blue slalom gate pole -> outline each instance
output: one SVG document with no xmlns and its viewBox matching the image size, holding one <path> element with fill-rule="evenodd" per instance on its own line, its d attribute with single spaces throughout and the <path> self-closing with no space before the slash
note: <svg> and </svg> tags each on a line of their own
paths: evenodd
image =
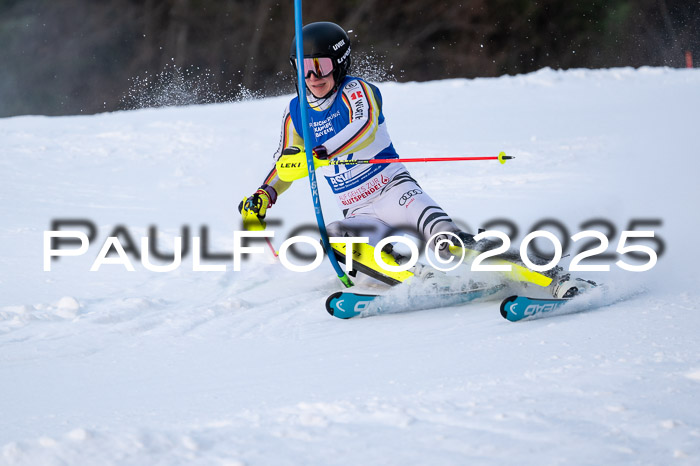
<svg viewBox="0 0 700 466">
<path fill-rule="evenodd" d="M 298 95 L 300 103 L 301 117 L 308 173 L 312 197 L 317 221 L 322 242 L 331 263 L 342 283 L 348 288 L 354 285 L 348 276 L 342 269 L 338 263 L 335 256 L 332 251 L 323 216 L 315 169 L 311 144 L 311 136 L 308 121 L 306 91 L 303 60 L 304 56 L 303 47 L 302 26 L 302 0 L 294 0 L 295 16 L 296 61 L 298 84 Z"/>
</svg>

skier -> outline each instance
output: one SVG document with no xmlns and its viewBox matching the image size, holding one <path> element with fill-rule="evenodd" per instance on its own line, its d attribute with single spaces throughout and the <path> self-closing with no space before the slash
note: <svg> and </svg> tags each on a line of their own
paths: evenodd
<svg viewBox="0 0 700 466">
<path fill-rule="evenodd" d="M 418 263 L 410 273 L 392 273 L 379 266 L 373 259 L 373 246 L 398 230 L 410 232 L 429 242 L 429 246 L 444 261 L 452 256 L 447 240 L 450 232 L 459 236 L 468 250 L 481 251 L 490 248 L 487 241 L 475 242 L 472 235 L 461 231 L 446 212 L 420 186 L 401 162 L 384 164 L 340 165 L 320 167 L 345 218 L 327 225 L 328 236 L 365 236 L 369 238 L 368 245 L 356 244 L 353 253 L 356 269 L 389 284 L 398 284 L 413 275 L 426 276 L 426 267 Z M 347 34 L 339 25 L 329 22 L 315 22 L 303 27 L 304 44 L 303 71 L 308 93 L 306 104 L 314 157 L 320 159 L 397 159 L 398 155 L 391 141 L 382 109 L 382 97 L 378 88 L 362 79 L 348 74 L 351 66 L 351 44 Z M 291 184 L 280 179 L 275 165 L 256 192 L 243 200 L 238 207 L 245 224 L 255 220 L 261 225 L 267 210 L 277 202 L 278 198 Z M 283 117 L 280 145 L 274 155 L 274 162 L 282 156 L 303 151 L 304 144 L 301 117 L 301 103 L 298 94 L 286 107 Z M 556 270 L 540 274 L 526 269 L 514 253 L 502 257 L 516 266 L 515 279 L 550 287 L 553 294 L 563 296 L 570 287 L 558 291 L 567 280 L 556 276 Z M 391 265 L 400 264 L 404 258 L 393 252 L 390 246 L 381 253 L 384 262 Z M 296 73 L 296 42 L 292 41 L 289 60 Z M 340 261 L 344 259 L 345 247 L 332 244 L 333 250 Z"/>
</svg>

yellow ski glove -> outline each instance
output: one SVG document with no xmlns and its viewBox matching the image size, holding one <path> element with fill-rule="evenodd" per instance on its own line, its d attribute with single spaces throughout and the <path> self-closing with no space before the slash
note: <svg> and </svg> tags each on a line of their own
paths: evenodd
<svg viewBox="0 0 700 466">
<path fill-rule="evenodd" d="M 274 189 L 268 186 L 264 185 L 252 195 L 244 198 L 238 206 L 243 220 L 244 228 L 249 231 L 263 231 L 266 227 L 264 220 L 267 209 L 273 205 L 276 197 Z"/>
</svg>

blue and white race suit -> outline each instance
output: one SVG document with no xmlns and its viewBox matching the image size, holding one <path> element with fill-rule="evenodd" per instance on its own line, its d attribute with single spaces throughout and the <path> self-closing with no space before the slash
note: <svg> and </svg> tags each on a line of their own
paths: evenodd
<svg viewBox="0 0 700 466">
<path fill-rule="evenodd" d="M 346 219 L 327 225 L 330 236 L 368 236 L 370 244 L 374 245 L 389 234 L 395 234 L 399 230 L 416 234 L 426 240 L 439 232 L 458 232 L 458 228 L 444 211 L 412 178 L 402 163 L 335 165 L 320 168 L 333 193 Z M 377 87 L 359 78 L 348 76 L 329 98 L 317 99 L 309 92 L 307 104 L 312 147 L 324 145 L 330 158 L 339 160 L 394 159 L 398 157 L 388 132 L 382 109 L 382 97 Z M 291 100 L 284 113 L 280 145 L 273 158 L 277 161 L 286 147 L 293 145 L 303 145 L 300 100 L 296 97 Z M 265 180 L 265 184 L 275 189 L 278 195 L 290 185 L 280 180 L 274 167 Z"/>
</svg>

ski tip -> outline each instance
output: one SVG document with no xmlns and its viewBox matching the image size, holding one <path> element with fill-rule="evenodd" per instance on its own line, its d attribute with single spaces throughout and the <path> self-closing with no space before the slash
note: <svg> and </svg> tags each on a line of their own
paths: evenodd
<svg viewBox="0 0 700 466">
<path fill-rule="evenodd" d="M 504 299 L 501 303 L 500 308 L 500 312 L 503 318 L 510 320 L 508 317 L 507 306 L 512 302 L 516 301 L 517 299 L 517 295 L 515 295 Z"/>
<path fill-rule="evenodd" d="M 325 305 L 327 312 L 332 316 L 334 316 L 334 309 L 333 302 L 336 300 L 341 296 L 342 296 L 343 292 L 339 291 L 332 294 L 327 298 Z"/>
</svg>

